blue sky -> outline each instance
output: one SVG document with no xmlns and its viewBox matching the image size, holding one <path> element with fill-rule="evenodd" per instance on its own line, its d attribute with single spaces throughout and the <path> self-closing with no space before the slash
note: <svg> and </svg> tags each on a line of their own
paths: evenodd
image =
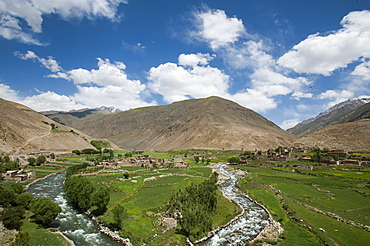
<svg viewBox="0 0 370 246">
<path fill-rule="evenodd" d="M 144 106 L 161 105 L 192 98 L 202 98 L 215 95 L 232 100 L 261 114 L 285 129 L 301 121 L 309 118 L 344 100 L 370 95 L 370 2 L 366 0 L 313 0 L 307 1 L 279 0 L 205 0 L 201 1 L 189 0 L 178 1 L 168 0 L 62 0 L 58 1 L 40 0 L 0 0 L 0 97 L 24 104 L 38 111 L 55 110 L 68 110 L 89 107 L 111 106 L 123 110 Z"/>
</svg>

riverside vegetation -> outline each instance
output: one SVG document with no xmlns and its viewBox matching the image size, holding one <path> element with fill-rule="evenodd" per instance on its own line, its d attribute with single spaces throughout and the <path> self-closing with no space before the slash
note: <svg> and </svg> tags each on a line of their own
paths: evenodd
<svg viewBox="0 0 370 246">
<path fill-rule="evenodd" d="M 124 167 L 114 172 L 86 164 L 86 158 L 92 163 L 98 158 L 110 159 L 111 153 L 92 154 L 66 158 L 64 163 L 45 164 L 32 168 L 39 177 L 71 167 L 65 185 L 68 198 L 67 187 L 74 183 L 91 196 L 85 201 L 75 200 L 77 206 L 84 210 L 88 210 L 97 216 L 100 222 L 118 231 L 123 238 L 129 237 L 133 245 L 184 245 L 186 235 L 193 239 L 202 237 L 212 228 L 225 224 L 240 212 L 239 207 L 227 200 L 215 186 L 216 177 L 206 162 L 226 162 L 233 157 L 235 162 L 241 151 L 190 151 L 174 150 L 167 152 L 140 152 L 114 151 L 113 156 L 149 155 L 161 158 L 173 156 L 187 156 L 184 160 L 190 165 L 191 169 L 172 169 L 150 170 L 139 167 Z M 297 161 L 282 163 L 260 160 L 252 160 L 245 166 L 234 165 L 230 166 L 247 172 L 239 182 L 239 187 L 269 210 L 273 217 L 284 228 L 284 232 L 277 237 L 267 237 L 253 243 L 257 245 L 265 243 L 283 245 L 366 245 L 370 240 L 370 216 L 368 208 L 370 201 L 370 168 L 355 166 L 336 166 L 335 168 L 317 164 L 312 171 L 294 171 L 296 167 L 307 163 Z M 34 232 L 44 230 L 42 227 L 38 229 L 25 220 L 21 231 L 29 233 L 30 245 L 43 245 Z M 177 209 L 184 217 L 176 227 L 172 228 L 162 222 L 164 218 L 173 215 Z M 209 191 L 206 197 L 199 192 L 192 192 L 205 188 Z M 56 245 L 64 245 L 63 240 L 55 240 Z M 52 233 L 42 232 L 49 237 L 57 237 Z M 185 198 L 191 198 L 194 202 L 189 204 Z M 204 218 L 201 224 L 197 223 L 198 218 Z M 70 195 L 69 201 L 73 202 L 73 195 Z"/>
</svg>

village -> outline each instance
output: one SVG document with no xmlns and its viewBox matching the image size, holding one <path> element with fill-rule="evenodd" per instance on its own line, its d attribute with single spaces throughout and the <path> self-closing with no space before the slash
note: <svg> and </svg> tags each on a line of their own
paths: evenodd
<svg viewBox="0 0 370 246">
<path fill-rule="evenodd" d="M 315 149 L 309 148 L 278 147 L 276 150 L 259 151 L 249 152 L 251 151 L 242 152 L 239 157 L 239 165 L 251 165 L 256 162 L 250 160 L 267 160 L 273 163 L 277 166 L 289 166 L 291 161 L 300 161 L 308 164 L 294 165 L 297 171 L 310 171 L 314 169 L 316 165 L 338 166 L 339 165 L 370 166 L 370 157 L 366 156 L 362 156 L 360 152 L 347 152 L 343 150 L 329 150 L 319 153 L 319 159 L 315 158 Z M 148 169 L 160 169 L 164 167 L 174 169 L 186 169 L 190 168 L 189 164 L 185 161 L 190 159 L 203 163 L 209 163 L 217 157 L 212 156 L 212 152 L 189 150 L 190 154 L 184 154 L 180 156 L 172 155 L 171 158 L 158 158 L 147 155 L 137 155 L 137 156 L 114 158 L 110 161 L 102 161 L 95 165 L 91 163 L 91 168 L 101 167 L 114 170 L 121 169 L 125 167 L 140 167 Z M 45 156 L 46 162 L 54 162 L 62 160 L 65 157 L 76 155 L 72 153 L 59 153 L 56 157 L 54 153 L 46 152 L 32 153 L 20 155 L 15 155 L 10 157 L 13 161 L 17 160 L 19 166 L 17 170 L 12 170 L 2 171 L 2 178 L 5 180 L 12 180 L 18 182 L 23 182 L 35 178 L 36 174 L 31 165 L 28 161 L 30 157 L 35 159 L 41 156 Z M 43 167 L 49 165 L 42 163 Z"/>
</svg>

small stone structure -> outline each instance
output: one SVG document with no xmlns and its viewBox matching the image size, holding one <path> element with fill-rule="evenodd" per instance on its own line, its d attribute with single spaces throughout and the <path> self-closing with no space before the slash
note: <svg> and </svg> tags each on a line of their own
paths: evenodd
<svg viewBox="0 0 370 246">
<path fill-rule="evenodd" d="M 26 180 L 34 178 L 36 175 L 36 173 L 37 172 L 28 170 L 26 171 L 22 169 L 20 170 L 14 170 L 3 172 L 2 173 L 3 178 L 6 180 L 12 180 L 17 182 L 26 181 Z"/>
<path fill-rule="evenodd" d="M 143 167 L 149 169 L 161 168 L 166 164 L 172 164 L 173 169 L 174 168 L 183 169 L 188 169 L 189 165 L 184 161 L 180 158 L 167 159 L 161 158 L 157 158 L 149 156 L 134 156 L 136 157 L 126 158 L 121 158 L 123 159 L 116 160 L 109 162 L 102 162 L 102 164 L 105 168 L 109 168 L 118 169 L 122 167 L 136 166 Z"/>
</svg>

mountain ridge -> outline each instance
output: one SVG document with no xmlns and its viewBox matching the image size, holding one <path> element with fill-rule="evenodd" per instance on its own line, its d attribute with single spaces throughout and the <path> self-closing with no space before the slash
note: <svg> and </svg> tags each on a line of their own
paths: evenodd
<svg viewBox="0 0 370 246">
<path fill-rule="evenodd" d="M 32 152 L 49 151 L 57 152 L 62 151 L 70 151 L 74 149 L 94 148 L 89 142 L 92 138 L 77 130 L 70 127 L 64 126 L 27 107 L 24 105 L 2 99 L 0 99 L 0 105 L 1 109 L 0 114 L 0 153 L 11 154 L 28 153 Z"/>
<path fill-rule="evenodd" d="M 303 121 L 299 123 L 295 126 L 287 130 L 288 132 L 297 136 L 302 137 L 318 131 L 325 128 L 336 124 L 345 123 L 349 121 L 345 121 L 344 118 L 348 118 L 347 114 L 348 114 L 365 104 L 370 103 L 370 98 L 353 98 L 340 103 L 335 105 L 327 110 L 312 118 Z"/>
<path fill-rule="evenodd" d="M 150 149 L 161 150 L 195 148 L 206 149 L 262 149 L 275 148 L 280 145 L 286 145 L 297 138 L 286 132 L 270 121 L 250 109 L 245 108 L 234 102 L 218 97 L 209 97 L 202 99 L 191 99 L 173 103 L 168 105 L 144 107 L 110 114 L 90 119 L 84 119 L 74 122 L 74 127 L 93 137 L 109 139 L 123 149 Z"/>
</svg>

